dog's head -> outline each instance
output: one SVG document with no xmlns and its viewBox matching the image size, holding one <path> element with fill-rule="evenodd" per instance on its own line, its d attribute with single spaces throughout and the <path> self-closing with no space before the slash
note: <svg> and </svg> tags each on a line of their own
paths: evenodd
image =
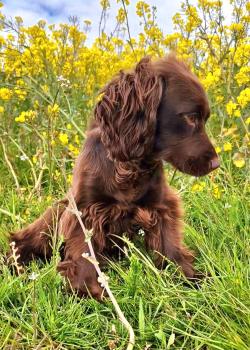
<svg viewBox="0 0 250 350">
<path fill-rule="evenodd" d="M 121 162 L 144 159 L 162 159 L 170 163 L 182 172 L 197 176 L 205 175 L 219 166 L 218 157 L 205 131 L 205 125 L 210 113 L 207 97 L 196 76 L 189 70 L 185 64 L 177 60 L 172 54 L 164 58 L 152 63 L 148 57 L 141 60 L 137 65 L 134 71 L 126 73 L 122 72 L 104 88 L 102 98 L 98 103 L 95 110 L 95 117 L 100 126 L 102 141 L 106 148 L 110 158 Z"/>
</svg>

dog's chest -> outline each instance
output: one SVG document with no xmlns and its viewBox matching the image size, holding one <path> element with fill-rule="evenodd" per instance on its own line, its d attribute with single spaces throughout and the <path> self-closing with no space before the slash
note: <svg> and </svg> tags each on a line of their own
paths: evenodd
<svg viewBox="0 0 250 350">
<path fill-rule="evenodd" d="M 153 226 L 156 221 L 157 211 L 144 208 L 131 204 L 128 206 L 120 203 L 107 206 L 103 203 L 96 203 L 84 209 L 83 214 L 84 221 L 87 228 L 93 228 L 94 232 L 98 235 L 98 232 L 103 233 L 106 235 L 110 234 L 115 235 L 120 235 L 124 233 L 128 233 L 129 235 L 133 235 L 139 231 L 139 229 L 149 229 Z"/>
</svg>

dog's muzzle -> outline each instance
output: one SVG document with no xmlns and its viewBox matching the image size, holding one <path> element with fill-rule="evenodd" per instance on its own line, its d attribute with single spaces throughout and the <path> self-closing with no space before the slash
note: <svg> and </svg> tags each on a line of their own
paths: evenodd
<svg viewBox="0 0 250 350">
<path fill-rule="evenodd" d="M 210 169 L 213 170 L 217 169 L 220 165 L 220 162 L 218 157 L 213 158 L 210 162 Z"/>
</svg>

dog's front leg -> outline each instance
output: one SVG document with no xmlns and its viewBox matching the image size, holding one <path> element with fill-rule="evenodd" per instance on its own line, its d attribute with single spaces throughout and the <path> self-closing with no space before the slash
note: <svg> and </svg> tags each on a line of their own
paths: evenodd
<svg viewBox="0 0 250 350">
<path fill-rule="evenodd" d="M 182 240 L 182 235 L 177 221 L 169 216 L 167 208 L 165 210 L 161 210 L 158 214 L 157 222 L 155 226 L 151 229 L 147 231 L 145 236 L 146 248 L 154 253 L 155 263 L 158 268 L 163 268 L 167 265 L 167 260 L 173 261 L 175 263 L 180 266 L 184 274 L 188 278 L 194 278 L 194 270 L 192 264 L 194 258 L 192 253 L 183 245 Z"/>
<path fill-rule="evenodd" d="M 65 210 L 67 204 L 67 200 L 65 199 L 60 201 L 53 206 L 47 209 L 43 215 L 32 223 L 26 227 L 14 233 L 10 237 L 10 242 L 15 245 L 15 248 L 17 248 L 18 260 L 19 263 L 24 265 L 30 262 L 34 258 L 49 259 L 52 254 L 52 246 L 53 236 L 57 236 L 57 230 L 58 222 L 60 218 L 63 214 Z M 12 251 L 10 250 L 7 256 L 11 263 Z"/>
<path fill-rule="evenodd" d="M 184 246 L 182 238 L 182 212 L 178 196 L 169 188 L 164 188 L 163 190 L 165 194 L 163 199 L 158 203 L 151 207 L 145 208 L 139 208 L 136 217 L 137 222 L 145 229 L 145 241 L 147 249 L 154 252 L 156 267 L 163 268 L 166 264 L 168 260 L 172 261 L 179 265 L 187 278 L 194 278 L 194 272 L 192 264 L 194 258 L 192 253 Z"/>
<path fill-rule="evenodd" d="M 64 248 L 63 259 L 58 265 L 57 269 L 61 275 L 65 277 L 68 282 L 71 289 L 76 292 L 78 296 L 83 297 L 90 295 L 96 299 L 101 300 L 103 292 L 103 290 L 97 280 L 97 273 L 94 265 L 91 260 L 87 243 L 84 241 L 84 237 L 82 233 L 81 228 L 78 230 L 73 232 L 73 234 L 70 238 L 66 240 Z"/>
<path fill-rule="evenodd" d="M 64 244 L 64 248 L 61 255 L 62 261 L 58 265 L 57 269 L 61 275 L 65 277 L 71 289 L 80 297 L 85 297 L 90 295 L 98 300 L 102 300 L 103 290 L 97 280 L 97 273 L 94 265 L 90 258 L 88 244 L 86 243 L 84 234 L 76 216 L 66 210 L 62 217 L 60 223 L 60 232 L 64 237 L 65 242 Z M 98 257 L 99 250 L 95 248 L 95 252 Z"/>
</svg>

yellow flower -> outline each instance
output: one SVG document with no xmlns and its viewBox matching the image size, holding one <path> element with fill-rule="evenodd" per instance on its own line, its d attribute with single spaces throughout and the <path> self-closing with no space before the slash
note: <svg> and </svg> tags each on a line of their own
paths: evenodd
<svg viewBox="0 0 250 350">
<path fill-rule="evenodd" d="M 73 177 L 70 173 L 67 177 L 67 183 L 70 184 L 72 183 L 72 179 Z"/>
<path fill-rule="evenodd" d="M 250 125 L 250 117 L 248 117 L 245 122 L 247 125 Z"/>
<path fill-rule="evenodd" d="M 63 145 L 67 145 L 68 143 L 68 135 L 64 133 L 60 133 L 59 135 L 59 139 L 60 141 Z"/>
<path fill-rule="evenodd" d="M 241 113 L 240 110 L 236 109 L 238 110 L 233 111 L 235 112 L 233 113 L 235 117 L 241 117 Z"/>
<path fill-rule="evenodd" d="M 247 88 L 241 91 L 239 97 L 238 95 L 237 100 L 239 104 L 242 108 L 246 107 L 247 105 L 250 101 L 250 88 Z"/>
<path fill-rule="evenodd" d="M 56 168 L 54 175 L 53 174 L 54 179 L 58 179 L 59 178 L 61 174 L 60 171 L 59 172 Z"/>
<path fill-rule="evenodd" d="M 126 17 L 126 16 L 125 12 L 123 8 L 119 8 L 118 13 L 116 17 L 118 23 L 123 23 L 125 21 Z"/>
<path fill-rule="evenodd" d="M 72 125 L 68 123 L 67 125 L 67 129 L 70 130 L 72 129 Z"/>
<path fill-rule="evenodd" d="M 78 144 L 80 144 L 79 136 L 77 135 L 75 135 L 74 139 L 76 144 L 80 145 Z"/>
<path fill-rule="evenodd" d="M 41 85 L 42 90 L 46 93 L 50 92 L 49 91 L 49 87 L 47 85 L 43 85 L 42 87 Z"/>
<path fill-rule="evenodd" d="M 100 0 L 100 4 L 104 10 L 110 8 L 110 5 L 109 0 Z"/>
<path fill-rule="evenodd" d="M 235 79 L 237 82 L 239 86 L 241 86 L 248 83 L 250 79 L 250 67 L 246 66 L 242 66 L 244 67 L 241 67 L 239 72 L 235 75 Z"/>
<path fill-rule="evenodd" d="M 90 26 L 92 23 L 92 21 L 88 19 L 86 19 L 85 18 L 84 23 L 86 26 Z"/>
<path fill-rule="evenodd" d="M 219 83 L 221 72 L 219 68 L 215 70 L 213 71 L 215 72 L 208 72 L 207 76 L 202 80 L 202 83 L 206 89 L 208 89 L 213 86 L 214 86 Z"/>
<path fill-rule="evenodd" d="M 25 90 L 16 88 L 14 89 L 15 93 L 20 100 L 25 100 L 27 93 Z"/>
<path fill-rule="evenodd" d="M 204 189 L 206 185 L 205 182 L 201 181 L 203 182 L 197 183 L 196 183 L 192 186 L 191 191 L 194 192 L 200 192 L 204 190 L 202 189 Z"/>
<path fill-rule="evenodd" d="M 213 190 L 213 195 L 216 199 L 220 199 L 221 197 L 221 191 L 218 186 L 215 186 Z"/>
<path fill-rule="evenodd" d="M 11 98 L 13 93 L 12 90 L 11 90 L 7 88 L 0 88 L 0 97 L 1 99 L 6 101 L 10 99 Z"/>
<path fill-rule="evenodd" d="M 56 104 L 52 105 L 54 106 L 49 105 L 47 108 L 48 114 L 54 115 L 54 116 L 58 114 L 60 109 L 60 107 Z"/>
<path fill-rule="evenodd" d="M 237 158 L 233 160 L 234 165 L 239 168 L 241 168 L 245 166 L 245 162 L 244 158 Z"/>
<path fill-rule="evenodd" d="M 217 146 L 215 148 L 216 153 L 221 153 L 222 150 L 221 147 Z"/>
<path fill-rule="evenodd" d="M 34 108 L 37 109 L 39 108 L 39 101 L 37 100 L 35 100 L 33 104 Z"/>
<path fill-rule="evenodd" d="M 22 112 L 19 116 L 15 118 L 16 123 L 17 122 L 24 123 L 25 121 L 25 114 Z"/>
<path fill-rule="evenodd" d="M 52 196 L 50 195 L 48 195 L 46 199 L 48 201 L 46 202 L 51 202 L 52 200 Z"/>
<path fill-rule="evenodd" d="M 227 112 L 229 116 L 232 116 L 233 115 L 233 111 L 237 108 L 237 104 L 235 103 L 231 100 L 227 103 L 226 108 Z"/>
<path fill-rule="evenodd" d="M 0 106 L 0 113 L 4 113 L 4 107 L 2 106 Z"/>
<path fill-rule="evenodd" d="M 235 31 L 240 31 L 244 29 L 244 27 L 242 23 L 232 23 L 229 27 L 230 30 Z"/>
<path fill-rule="evenodd" d="M 35 154 L 32 158 L 32 162 L 35 164 L 36 164 L 38 160 L 36 155 Z"/>
<path fill-rule="evenodd" d="M 220 95 L 219 95 L 217 96 L 216 97 L 216 102 L 220 103 L 224 100 L 224 96 Z"/>
<path fill-rule="evenodd" d="M 148 4 L 147 3 L 143 1 L 139 1 L 138 3 L 137 1 L 136 8 L 136 13 L 139 17 L 143 17 L 144 12 L 145 13 L 149 13 L 150 12 L 150 8 Z"/>
<path fill-rule="evenodd" d="M 29 121 L 34 119 L 37 113 L 38 112 L 32 111 L 34 110 L 31 110 L 27 111 L 22 111 L 20 115 L 17 117 L 15 119 L 16 122 L 24 123 L 25 121 Z"/>
<path fill-rule="evenodd" d="M 230 142 L 226 142 L 223 146 L 223 148 L 225 152 L 233 150 L 232 149 L 232 144 Z"/>
<path fill-rule="evenodd" d="M 69 150 L 74 154 L 72 155 L 77 156 L 80 152 L 78 148 L 71 144 L 69 144 Z"/>
</svg>

